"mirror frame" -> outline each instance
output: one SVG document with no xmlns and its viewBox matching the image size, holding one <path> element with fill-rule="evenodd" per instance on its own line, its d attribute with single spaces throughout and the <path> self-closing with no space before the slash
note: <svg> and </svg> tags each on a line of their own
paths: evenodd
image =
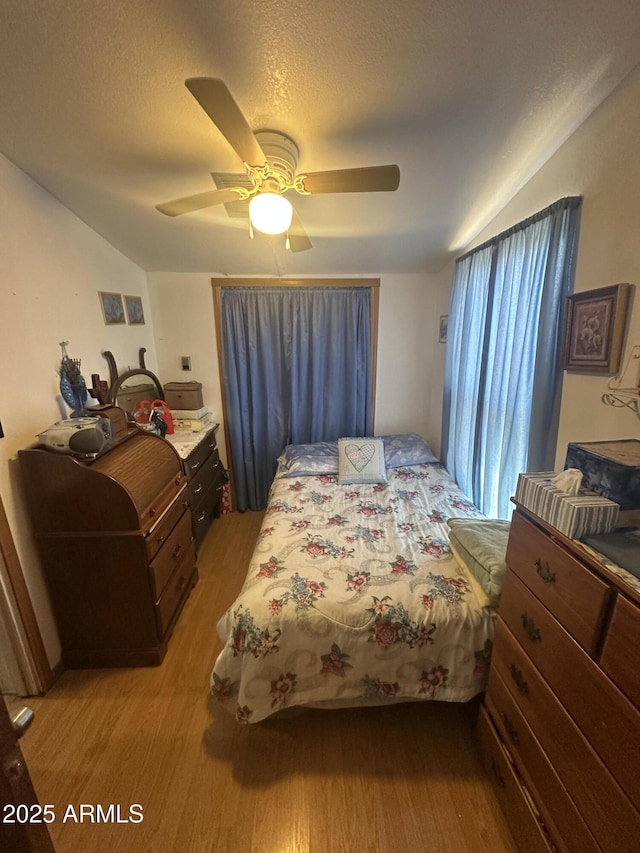
<svg viewBox="0 0 640 853">
<path fill-rule="evenodd" d="M 165 400 L 164 392 L 161 384 L 157 376 L 149 370 L 141 368 L 137 368 L 126 371 L 118 376 L 111 386 L 109 392 L 109 402 L 113 405 L 117 405 L 117 397 L 123 383 L 127 380 L 135 376 L 143 375 L 152 379 L 156 387 L 156 395 L 155 399 Z"/>
<path fill-rule="evenodd" d="M 139 353 L 140 368 L 130 369 L 118 375 L 115 359 L 112 353 L 109 350 L 102 352 L 109 365 L 110 379 L 110 385 L 108 393 L 108 402 L 112 405 L 117 406 L 117 397 L 123 383 L 134 376 L 139 375 L 143 375 L 149 377 L 154 383 L 156 387 L 156 395 L 155 399 L 165 400 L 164 390 L 157 376 L 146 368 L 145 363 L 145 358 L 146 348 L 140 348 Z"/>
</svg>

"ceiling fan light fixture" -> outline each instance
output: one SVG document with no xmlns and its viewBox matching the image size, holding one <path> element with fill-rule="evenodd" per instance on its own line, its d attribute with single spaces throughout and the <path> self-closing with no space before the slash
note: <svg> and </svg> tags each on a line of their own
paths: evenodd
<svg viewBox="0 0 640 853">
<path fill-rule="evenodd" d="M 261 232 L 272 235 L 282 234 L 288 230 L 291 224 L 293 212 L 292 204 L 282 194 L 271 192 L 261 192 L 254 196 L 249 203 L 249 215 L 252 226 Z"/>
</svg>

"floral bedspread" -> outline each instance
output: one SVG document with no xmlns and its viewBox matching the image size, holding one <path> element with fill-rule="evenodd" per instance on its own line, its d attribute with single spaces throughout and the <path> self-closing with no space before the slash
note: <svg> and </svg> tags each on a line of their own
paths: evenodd
<svg viewBox="0 0 640 853">
<path fill-rule="evenodd" d="M 376 485 L 339 486 L 335 474 L 296 477 L 276 475 L 262 526 L 243 588 L 217 626 L 224 645 L 212 672 L 211 689 L 216 698 L 244 723 L 254 723 L 291 706 L 340 707 L 417 700 L 467 701 L 484 689 L 494 630 L 495 610 L 482 607 L 449 551 L 447 517 L 481 517 L 440 464 L 422 464 L 388 470 L 388 483 Z"/>
</svg>

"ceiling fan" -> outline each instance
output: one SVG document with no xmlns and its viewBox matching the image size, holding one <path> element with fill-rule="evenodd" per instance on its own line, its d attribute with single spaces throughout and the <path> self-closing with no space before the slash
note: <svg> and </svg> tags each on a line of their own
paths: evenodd
<svg viewBox="0 0 640 853">
<path fill-rule="evenodd" d="M 271 234 L 287 234 L 285 246 L 295 252 L 311 249 L 311 243 L 298 216 L 284 193 L 294 190 L 303 195 L 334 193 L 395 191 L 399 185 L 400 173 L 397 165 L 378 166 L 296 174 L 298 149 L 294 141 L 284 134 L 274 130 L 253 131 L 224 82 L 220 78 L 187 78 L 185 85 L 242 160 L 249 180 L 241 181 L 244 185 L 226 187 L 158 204 L 155 209 L 168 216 L 176 216 L 220 204 L 249 199 L 250 233 L 253 237 L 252 228 Z"/>
</svg>

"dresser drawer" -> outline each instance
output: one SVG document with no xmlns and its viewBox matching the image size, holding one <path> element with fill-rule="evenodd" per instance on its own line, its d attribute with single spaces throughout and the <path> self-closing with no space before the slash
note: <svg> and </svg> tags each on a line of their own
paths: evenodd
<svg viewBox="0 0 640 853">
<path fill-rule="evenodd" d="M 146 536 L 151 531 L 156 523 L 170 506 L 187 483 L 184 473 L 179 472 L 165 488 L 141 514 L 140 519 L 140 525 Z"/>
<path fill-rule="evenodd" d="M 151 529 L 145 540 L 148 558 L 151 560 L 163 544 L 181 516 L 189 506 L 189 502 L 186 487 L 178 495 L 174 501 Z"/>
<path fill-rule="evenodd" d="M 606 853 L 637 853 L 637 840 L 640 836 L 640 815 L 609 772 L 506 626 L 500 617 L 497 622 L 489 683 L 490 696 L 496 689 L 495 675 L 499 676 L 511 695 L 514 706 L 518 708 L 583 818 L 586 825 Z"/>
<path fill-rule="evenodd" d="M 164 588 L 191 545 L 192 535 L 191 514 L 185 511 L 179 521 L 150 565 L 149 569 L 153 596 L 153 600 L 157 601 L 160 597 Z"/>
<path fill-rule="evenodd" d="M 533 734 L 520 709 L 496 670 L 491 668 L 485 702 L 494 723 L 532 794 L 557 847 L 568 853 L 598 853 L 601 849 L 586 826 L 576 807 L 556 773 L 548 758 Z"/>
<path fill-rule="evenodd" d="M 193 533 L 197 551 L 198 550 L 210 525 L 214 518 L 219 516 L 222 497 L 223 481 L 222 473 L 212 484 L 196 506 L 192 509 L 193 525 Z"/>
<path fill-rule="evenodd" d="M 223 468 L 216 449 L 214 453 L 210 454 L 202 463 L 189 485 L 189 493 L 191 505 L 195 507 L 200 501 L 205 492 L 210 488 L 216 479 L 222 476 Z"/>
<path fill-rule="evenodd" d="M 485 709 L 481 707 L 478 725 L 478 730 L 481 754 L 487 772 L 493 783 L 496 794 L 503 811 L 508 817 L 509 827 L 519 849 L 532 853 L 549 853 L 554 850 L 550 843 L 538 817 L 534 811 L 533 803 L 513 768 Z"/>
<path fill-rule="evenodd" d="M 205 461 L 210 455 L 215 453 L 216 459 L 218 458 L 218 453 L 216 445 L 215 430 L 210 430 L 209 432 L 188 457 L 184 462 L 185 471 L 190 481 L 198 475 Z"/>
<path fill-rule="evenodd" d="M 640 756 L 640 713 L 619 690 L 538 600 L 513 573 L 508 571 L 501 598 L 500 614 L 509 628 L 612 773 L 635 804 L 640 809 L 640 768 L 636 762 L 629 762 L 629 755 Z"/>
<path fill-rule="evenodd" d="M 192 541 L 187 551 L 166 586 L 160 598 L 155 607 L 159 635 L 162 639 L 171 626 L 180 609 L 181 605 L 186 598 L 190 587 L 194 585 L 198 577 L 195 562 L 195 548 Z"/>
<path fill-rule="evenodd" d="M 604 670 L 636 706 L 640 708 L 640 662 L 638 657 L 640 648 L 640 608 L 623 596 L 617 595 L 612 618 L 606 638 L 600 662 Z"/>
<path fill-rule="evenodd" d="M 591 654 L 596 653 L 604 617 L 611 592 L 609 586 L 601 580 L 546 534 L 516 512 L 513 517 L 506 557 L 507 564 L 558 619 L 569 633 Z"/>
</svg>

